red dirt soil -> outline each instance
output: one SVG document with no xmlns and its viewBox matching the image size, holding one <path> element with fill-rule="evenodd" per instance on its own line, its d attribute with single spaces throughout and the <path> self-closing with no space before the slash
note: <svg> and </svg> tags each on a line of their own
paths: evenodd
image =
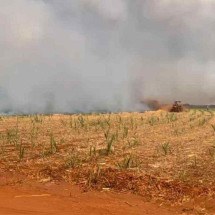
<svg viewBox="0 0 215 215">
<path fill-rule="evenodd" d="M 150 203 L 145 203 L 142 197 L 127 193 L 99 192 L 82 192 L 78 187 L 62 184 L 58 185 L 50 183 L 43 185 L 32 185 L 34 186 L 26 185 L 6 186 L 0 187 L 0 214 L 9 215 L 25 214 L 34 215 L 86 215 L 116 215 L 126 214 L 137 215 L 149 214 L 152 215 L 169 215 L 180 214 L 175 212 L 173 207 L 169 209 Z"/>
</svg>

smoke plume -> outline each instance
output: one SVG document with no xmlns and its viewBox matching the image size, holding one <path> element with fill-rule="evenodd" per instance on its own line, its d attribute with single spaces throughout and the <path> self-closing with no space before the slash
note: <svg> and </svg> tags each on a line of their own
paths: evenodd
<svg viewBox="0 0 215 215">
<path fill-rule="evenodd" d="M 79 112 L 102 111 L 128 111 L 143 110 L 148 107 L 141 103 L 146 99 L 156 99 L 163 102 L 171 102 L 175 100 L 197 104 L 215 103 L 215 70 L 214 56 L 215 52 L 215 38 L 213 34 L 215 30 L 215 0 L 191 0 L 187 1 L 175 0 L 62 0 L 0 0 L 0 112 L 9 111 L 19 113 L 48 112 Z"/>
</svg>

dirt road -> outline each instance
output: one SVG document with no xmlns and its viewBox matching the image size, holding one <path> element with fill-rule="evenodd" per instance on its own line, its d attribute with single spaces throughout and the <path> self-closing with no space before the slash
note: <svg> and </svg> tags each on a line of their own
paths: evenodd
<svg viewBox="0 0 215 215">
<path fill-rule="evenodd" d="M 107 215 L 105 214 L 118 215 L 124 214 L 139 215 L 147 214 L 154 215 L 158 214 L 161 215 L 176 214 L 172 208 L 168 209 L 149 203 L 144 202 L 142 198 L 138 196 L 130 194 L 120 194 L 104 191 L 106 192 L 81 192 L 79 188 L 66 185 L 56 185 L 52 183 L 40 186 L 28 186 L 0 187 L 0 214 L 5 215 L 15 215 L 20 214 L 25 215 L 72 215 Z"/>
</svg>

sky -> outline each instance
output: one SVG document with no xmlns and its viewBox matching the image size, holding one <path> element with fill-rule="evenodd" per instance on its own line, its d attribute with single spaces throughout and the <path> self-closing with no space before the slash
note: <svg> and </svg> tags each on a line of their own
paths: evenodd
<svg viewBox="0 0 215 215">
<path fill-rule="evenodd" d="M 215 104 L 215 98 L 215 69 L 214 57 L 215 53 L 215 0 L 158 0 L 39 0 L 0 0 L 0 112 L 9 111 L 17 113 L 54 112 L 141 111 L 148 108 L 143 102 L 148 99 L 155 99 L 165 103 L 181 99 L 184 103 L 203 104 Z"/>
</svg>

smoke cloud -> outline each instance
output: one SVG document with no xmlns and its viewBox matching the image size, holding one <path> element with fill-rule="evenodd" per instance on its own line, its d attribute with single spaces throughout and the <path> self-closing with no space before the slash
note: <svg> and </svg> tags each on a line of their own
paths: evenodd
<svg viewBox="0 0 215 215">
<path fill-rule="evenodd" d="M 215 82 L 215 38 L 213 34 L 215 29 L 215 0 L 191 0 L 187 1 L 175 0 L 79 0 L 16 0 L 12 1 L 1 0 L 0 7 L 0 112 L 9 111 L 19 113 L 48 112 L 79 112 L 102 111 L 128 111 L 143 110 L 147 108 L 141 101 L 148 99 L 156 99 L 166 103 L 175 100 L 181 100 L 185 102 L 200 104 L 214 103 Z"/>
</svg>

